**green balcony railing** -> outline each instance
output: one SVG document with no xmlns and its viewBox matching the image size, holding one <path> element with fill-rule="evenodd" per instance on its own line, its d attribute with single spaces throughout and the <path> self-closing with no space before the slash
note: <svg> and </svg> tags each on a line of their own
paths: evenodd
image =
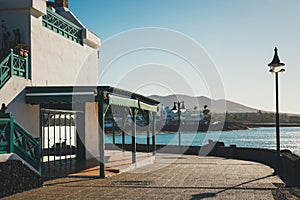
<svg viewBox="0 0 300 200">
<path fill-rule="evenodd" d="M 67 38 L 77 43 L 82 44 L 82 31 L 83 29 L 79 27 L 70 21 L 58 14 L 53 11 L 49 8 L 47 8 L 47 15 L 43 16 L 43 26 Z"/>
<path fill-rule="evenodd" d="M 0 154 L 15 153 L 19 156 L 34 168 L 41 173 L 41 166 L 40 159 L 41 157 L 40 142 L 39 138 L 34 138 L 18 123 L 14 120 L 11 114 L 4 118 L 0 118 Z"/>
<path fill-rule="evenodd" d="M 7 57 L 0 63 L 0 90 L 4 85 L 4 84 L 13 76 L 24 77 L 22 78 L 28 79 L 28 58 L 26 57 L 20 56 L 13 53 L 13 50 L 11 50 L 11 51 Z"/>
</svg>

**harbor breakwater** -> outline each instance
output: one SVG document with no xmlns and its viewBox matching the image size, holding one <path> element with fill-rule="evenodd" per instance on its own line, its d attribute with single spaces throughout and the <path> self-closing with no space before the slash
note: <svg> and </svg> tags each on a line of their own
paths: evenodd
<svg viewBox="0 0 300 200">
<path fill-rule="evenodd" d="M 235 145 L 225 146 L 223 142 L 216 142 L 210 141 L 209 144 L 202 146 L 189 146 L 167 145 L 156 145 L 156 152 L 159 153 L 184 154 L 190 155 L 209 156 L 214 156 L 221 157 L 229 159 L 238 159 L 242 160 L 258 162 L 272 167 L 275 171 L 286 184 L 288 186 L 293 186 L 300 187 L 300 157 L 292 153 L 288 150 L 281 151 L 280 157 L 277 156 L 277 151 L 269 149 L 253 148 L 248 148 L 236 147 Z M 136 148 L 138 152 L 152 152 L 152 145 L 137 144 Z M 117 150 L 122 149 L 122 144 L 106 144 L 106 149 Z M 123 149 L 127 151 L 131 151 L 132 147 L 132 144 L 124 144 Z"/>
</svg>

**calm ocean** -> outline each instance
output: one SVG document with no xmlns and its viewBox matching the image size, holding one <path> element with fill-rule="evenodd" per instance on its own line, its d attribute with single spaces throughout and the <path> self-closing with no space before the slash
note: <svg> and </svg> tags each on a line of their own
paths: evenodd
<svg viewBox="0 0 300 200">
<path fill-rule="evenodd" d="M 220 141 L 224 142 L 227 147 L 231 144 L 234 144 L 238 147 L 266 148 L 271 149 L 276 149 L 276 137 L 275 128 L 257 128 L 255 129 L 244 130 L 240 130 L 225 132 L 211 132 L 205 133 L 201 132 L 197 133 L 181 133 L 181 137 L 182 145 L 201 146 L 207 144 L 209 139 L 216 141 Z M 300 155 L 300 127 L 282 127 L 280 129 L 281 149 L 287 149 L 291 150 L 294 154 Z M 156 137 L 156 143 L 166 145 L 178 145 L 178 133 L 158 133 Z M 146 134 L 138 134 L 136 139 L 138 144 L 146 144 Z M 125 141 L 126 144 L 131 144 L 131 137 L 129 132 L 126 136 Z M 112 143 L 112 136 L 106 136 L 106 143 Z M 116 139 L 116 143 L 121 143 L 121 136 L 117 134 Z"/>
</svg>

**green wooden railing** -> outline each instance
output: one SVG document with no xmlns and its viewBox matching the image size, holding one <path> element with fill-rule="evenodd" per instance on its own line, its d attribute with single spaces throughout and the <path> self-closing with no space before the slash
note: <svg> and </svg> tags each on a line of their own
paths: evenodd
<svg viewBox="0 0 300 200">
<path fill-rule="evenodd" d="M 77 43 L 82 44 L 82 28 L 79 27 L 70 21 L 58 14 L 53 11 L 49 8 L 47 8 L 47 15 L 44 15 L 43 18 L 43 26 L 67 38 Z"/>
<path fill-rule="evenodd" d="M 10 113 L 6 118 L 0 118 L 0 154 L 15 153 L 23 159 L 34 168 L 41 173 L 41 166 L 40 159 L 41 157 L 40 142 L 39 138 L 33 138 L 20 124 L 16 122 Z"/>
<path fill-rule="evenodd" d="M 23 77 L 26 79 L 28 79 L 28 58 L 26 57 L 20 56 L 13 53 L 13 50 L 11 50 L 11 51 L 7 57 L 0 63 L 0 89 L 4 86 L 7 81 L 13 76 Z"/>
</svg>

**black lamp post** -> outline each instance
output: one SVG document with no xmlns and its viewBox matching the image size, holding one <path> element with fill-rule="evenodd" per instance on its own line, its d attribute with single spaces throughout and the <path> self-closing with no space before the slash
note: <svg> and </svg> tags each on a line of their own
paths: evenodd
<svg viewBox="0 0 300 200">
<path fill-rule="evenodd" d="M 180 125 L 181 121 L 180 117 L 182 112 L 183 114 L 186 110 L 184 103 L 184 101 L 179 102 L 178 100 L 178 102 L 174 102 L 174 107 L 173 105 L 172 111 L 173 113 L 177 113 L 178 115 L 178 132 L 179 142 L 179 146 L 181 146 L 181 140 Z"/>
<path fill-rule="evenodd" d="M 270 68 L 269 72 L 270 71 L 271 73 L 275 73 L 275 77 L 276 95 L 276 144 L 277 156 L 280 157 L 280 134 L 279 109 L 279 101 L 278 82 L 278 73 L 283 72 L 286 70 L 282 67 L 286 65 L 285 64 L 280 62 L 280 60 L 278 56 L 278 50 L 275 46 L 274 52 L 275 50 L 275 53 L 272 62 L 269 64 L 268 65 Z"/>
</svg>

